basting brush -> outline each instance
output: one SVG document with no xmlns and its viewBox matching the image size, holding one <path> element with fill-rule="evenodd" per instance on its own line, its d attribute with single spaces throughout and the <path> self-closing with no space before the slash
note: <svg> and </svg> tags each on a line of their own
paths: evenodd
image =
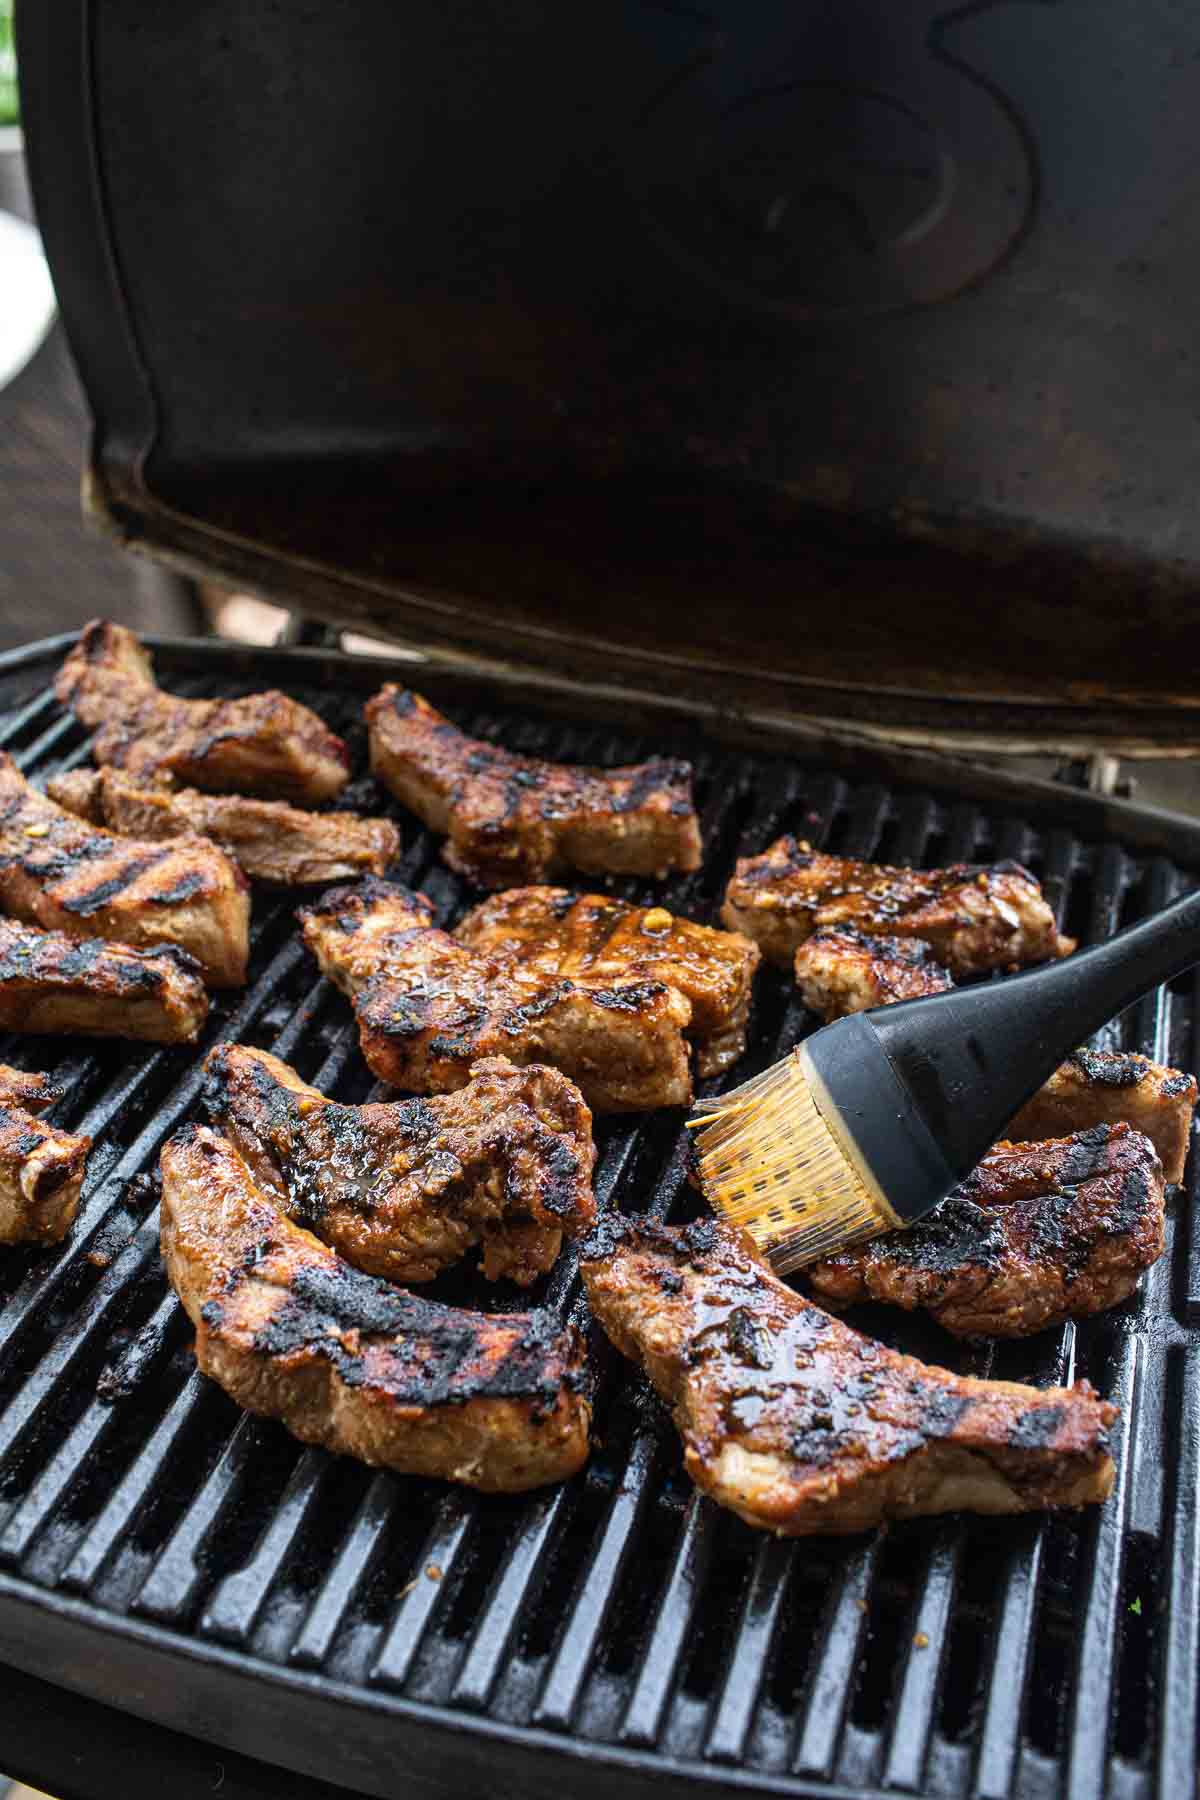
<svg viewBox="0 0 1200 1800">
<path fill-rule="evenodd" d="M 710 1102 L 705 1114 L 695 1120 L 698 1172 L 713 1209 L 747 1230 L 783 1274 L 859 1240 L 909 1226 L 929 1212 L 976 1165 L 1020 1108 L 1082 1040 L 1145 993 L 1200 961 L 1200 891 L 1092 949 L 1012 978 L 845 1016 L 813 1034 L 771 1069 Z"/>
</svg>

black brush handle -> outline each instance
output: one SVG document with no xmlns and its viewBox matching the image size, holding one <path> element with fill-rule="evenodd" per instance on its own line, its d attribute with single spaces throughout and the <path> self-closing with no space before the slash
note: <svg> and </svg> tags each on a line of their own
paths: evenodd
<svg viewBox="0 0 1200 1800">
<path fill-rule="evenodd" d="M 957 1180 L 965 1176 L 1059 1063 L 1095 1030 L 1153 988 L 1200 961 L 1200 894 L 1198 890 L 1099 946 L 1015 977 L 879 1009 L 863 1016 Z"/>
</svg>

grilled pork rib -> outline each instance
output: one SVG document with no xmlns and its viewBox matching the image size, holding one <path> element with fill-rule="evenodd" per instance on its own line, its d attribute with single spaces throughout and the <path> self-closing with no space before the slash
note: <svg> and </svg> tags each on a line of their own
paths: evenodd
<svg viewBox="0 0 1200 1800">
<path fill-rule="evenodd" d="M 169 695 L 156 685 L 150 658 L 133 632 L 99 618 L 87 624 L 56 678 L 55 694 L 97 736 L 91 750 L 96 762 L 122 769 L 133 779 L 151 787 L 164 774 L 205 790 L 251 793 L 315 806 L 335 796 L 350 778 L 346 747 L 311 710 L 275 690 L 232 700 L 192 701 Z"/>
<path fill-rule="evenodd" d="M 197 1365 L 249 1411 L 280 1420 L 299 1439 L 374 1465 L 494 1491 L 521 1491 L 574 1474 L 587 1458 L 589 1407 L 583 1395 L 583 1346 L 578 1334 L 542 1312 L 490 1316 L 438 1305 L 352 1268 L 317 1238 L 284 1218 L 259 1188 L 233 1144 L 209 1128 L 190 1126 L 162 1149 L 162 1250 L 169 1278 L 196 1328 Z"/>
<path fill-rule="evenodd" d="M 62 1239 L 76 1216 L 91 1138 L 68 1133 L 32 1117 L 61 1099 L 61 1092 L 45 1075 L 28 1073 L 0 1064 L 0 1244 L 35 1243 L 52 1244 Z"/>
<path fill-rule="evenodd" d="M 684 1104 L 691 1098 L 689 1039 L 702 1074 L 722 1069 L 741 1054 L 757 949 L 745 939 L 673 918 L 662 908 L 637 908 L 619 900 L 536 886 L 499 895 L 467 915 L 453 935 L 433 927 L 433 909 L 422 895 L 370 878 L 356 887 L 334 890 L 302 914 L 304 937 L 323 969 L 354 1001 L 365 1058 L 376 1075 L 394 1085 L 427 1094 L 462 1087 L 474 1060 L 500 1054 L 517 1063 L 546 1060 L 570 1075 L 595 1111 L 629 1111 Z"/>
<path fill-rule="evenodd" d="M 95 939 L 79 939 L 0 918 L 0 1029 L 37 1034 L 69 1034 L 139 1040 L 167 1044 L 194 1042 L 208 1015 L 208 996 L 193 959 L 170 945 L 152 952 Z"/>
<path fill-rule="evenodd" d="M 222 851 L 202 837 L 178 838 L 166 844 L 113 835 L 70 814 L 30 787 L 9 757 L 0 753 L 0 908 L 19 919 L 76 937 L 97 937 L 151 950 L 173 943 L 194 957 L 212 986 L 237 986 L 243 984 L 248 953 L 249 892 L 243 875 Z"/>
<path fill-rule="evenodd" d="M 424 1282 L 458 1261 L 472 1246 L 482 1245 L 484 1273 L 527 1285 L 553 1266 L 565 1231 L 576 1236 L 594 1220 L 591 1174 L 594 1161 L 590 1115 L 577 1089 L 556 1070 L 536 1065 L 521 1070 L 500 1058 L 475 1064 L 466 1087 L 449 1096 L 359 1107 L 332 1103 L 268 1052 L 221 1043 L 208 1055 L 203 1102 L 208 1120 L 231 1139 L 266 1194 L 290 1219 L 309 1228 L 358 1268 L 399 1282 Z"/>
<path fill-rule="evenodd" d="M 282 885 L 307 885 L 350 879 L 365 873 L 381 874 L 400 852 L 399 832 L 392 821 L 349 813 L 315 814 L 278 801 L 203 793 L 193 788 L 143 787 L 115 769 L 70 771 L 47 782 L 47 795 L 68 811 L 115 832 L 157 841 L 188 835 L 206 836 L 227 852 L 250 878 Z"/>
<path fill-rule="evenodd" d="M 662 877 L 670 871 L 700 868 L 702 845 L 691 793 L 692 769 L 687 762 L 663 759 L 612 769 L 564 765 L 519 755 L 464 735 L 419 695 L 389 684 L 366 705 L 372 772 L 434 831 L 449 837 L 443 853 L 448 864 L 481 886 L 498 887 L 542 881 L 571 869 Z"/>
<path fill-rule="evenodd" d="M 1114 1477 L 1106 1439 L 1117 1412 L 1086 1385 L 1046 1389 L 961 1377 L 878 1346 L 818 1309 L 773 1275 L 746 1236 L 711 1219 L 678 1229 L 615 1216 L 604 1217 L 581 1248 L 583 1275 L 592 1311 L 619 1350 L 642 1367 L 672 1411 L 683 1441 L 687 1471 L 701 1490 L 757 1527 L 783 1535 L 859 1532 L 890 1518 L 964 1510 L 1000 1514 L 1103 1501 Z"/>
<path fill-rule="evenodd" d="M 957 1336 L 1020 1337 L 1113 1307 L 1130 1296 L 1142 1271 L 1156 1262 L 1164 1247 L 1164 1187 L 1162 1167 L 1151 1141 L 1125 1123 L 1095 1126 L 1066 1139 L 1034 1143 L 999 1143 L 934 1211 L 905 1231 L 892 1232 L 823 1259 L 806 1271 L 814 1292 L 824 1303 L 841 1306 L 871 1299 L 929 1313 L 943 1328 Z"/>
<path fill-rule="evenodd" d="M 800 945 L 794 957 L 794 975 L 806 1006 L 828 1021 L 851 1013 L 946 991 L 953 985 L 951 978 L 922 939 L 872 935 L 849 926 L 820 928 Z"/>
<path fill-rule="evenodd" d="M 1021 865 L 1008 861 L 984 867 L 961 865 L 932 870 L 912 870 L 850 860 L 814 851 L 806 842 L 785 835 L 760 856 L 739 860 L 727 888 L 723 917 L 727 925 L 756 939 L 769 960 L 787 966 L 802 943 L 822 928 L 853 928 L 872 935 L 921 939 L 953 976 L 1017 968 L 1070 953 L 1075 942 L 1061 936 L 1037 882 Z"/>
<path fill-rule="evenodd" d="M 1197 1095 L 1196 1077 L 1134 1053 L 1097 1051 L 1084 1048 L 1074 1052 L 1011 1121 L 1005 1135 L 1014 1141 L 1064 1137 L 1093 1125 L 1126 1123 L 1150 1139 L 1162 1163 L 1165 1181 L 1177 1184 L 1183 1177 Z"/>
</svg>

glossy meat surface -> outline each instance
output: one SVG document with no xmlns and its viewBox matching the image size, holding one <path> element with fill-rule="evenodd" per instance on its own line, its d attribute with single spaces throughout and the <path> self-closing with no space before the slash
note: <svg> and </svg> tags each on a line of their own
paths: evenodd
<svg viewBox="0 0 1200 1800">
<path fill-rule="evenodd" d="M 97 736 L 91 750 L 96 763 L 116 767 L 149 787 L 163 774 L 205 790 L 240 792 L 316 805 L 337 795 L 349 778 L 349 759 L 345 746 L 311 710 L 277 691 L 224 700 L 189 700 L 173 696 L 158 688 L 148 654 L 134 633 L 109 621 L 97 619 L 86 625 L 56 678 L 55 695 Z"/>
<path fill-rule="evenodd" d="M 65 1132 L 35 1117 L 62 1096 L 46 1075 L 28 1073 L 0 1063 L 0 1244 L 36 1243 L 51 1244 L 62 1240 L 76 1216 L 91 1138 Z"/>
<path fill-rule="evenodd" d="M 1034 878 L 1015 861 L 985 867 L 958 865 L 932 870 L 911 870 L 829 856 L 788 835 L 759 856 L 739 860 L 727 889 L 723 915 L 726 925 L 755 938 L 770 961 L 788 965 L 803 942 L 819 929 L 852 927 L 867 934 L 921 939 L 953 976 L 1015 969 L 1070 953 L 1075 944 L 1058 933 L 1053 914 Z"/>
<path fill-rule="evenodd" d="M 658 758 L 642 764 L 610 769 L 565 765 L 517 754 L 465 735 L 419 695 L 389 684 L 366 705 L 372 772 L 434 831 L 447 835 L 444 860 L 478 885 L 495 888 L 544 880 L 572 869 L 662 877 L 673 870 L 691 871 L 700 867 L 702 850 L 698 822 L 692 802 L 692 770 L 687 762 Z"/>
<path fill-rule="evenodd" d="M 552 1063 L 572 1078 L 595 1111 L 627 1111 L 686 1104 L 691 1098 L 690 1045 L 702 1074 L 724 1068 L 741 1054 L 757 949 L 745 939 L 676 919 L 662 908 L 637 908 L 618 900 L 541 887 L 500 894 L 467 915 L 453 935 L 436 929 L 427 900 L 391 883 L 368 881 L 332 892 L 301 914 L 305 938 L 324 970 L 354 1001 L 366 1061 L 380 1078 L 413 1090 L 433 1093 L 464 1085 L 471 1062 L 485 1055 Z"/>
<path fill-rule="evenodd" d="M 35 1034 L 118 1038 L 169 1044 L 194 1042 L 208 1015 L 209 1000 L 197 966 L 186 954 L 170 946 L 154 951 L 140 951 L 123 944 L 71 937 L 0 918 L 0 1029 Z"/>
<path fill-rule="evenodd" d="M 485 1274 L 527 1285 L 554 1265 L 565 1231 L 576 1236 L 593 1221 L 591 1116 L 577 1089 L 559 1071 L 536 1064 L 520 1070 L 501 1058 L 476 1064 L 465 1088 L 447 1096 L 359 1106 L 332 1103 L 271 1054 L 238 1045 L 220 1044 L 207 1057 L 203 1103 L 207 1119 L 234 1143 L 265 1193 L 293 1221 L 310 1229 L 357 1267 L 398 1282 L 428 1281 L 479 1245 Z"/>
<path fill-rule="evenodd" d="M 353 1268 L 320 1240 L 281 1216 L 230 1142 L 209 1128 L 188 1126 L 162 1149 L 162 1250 L 169 1278 L 195 1327 L 197 1365 L 247 1410 L 280 1420 L 299 1440 L 376 1465 L 498 1492 L 521 1491 L 570 1476 L 587 1460 L 589 1407 L 585 1398 L 583 1346 L 577 1333 L 541 1311 L 490 1316 L 436 1304 Z"/>
<path fill-rule="evenodd" d="M 922 939 L 868 934 L 848 927 L 821 927 L 802 943 L 794 955 L 794 975 L 806 1006 L 828 1022 L 846 1014 L 947 991 L 954 983 Z"/>
<path fill-rule="evenodd" d="M 239 986 L 244 982 L 248 952 L 249 892 L 243 875 L 224 853 L 205 838 L 187 836 L 164 843 L 115 835 L 79 819 L 30 787 L 9 757 L 0 753 L 0 909 L 27 922 L 79 938 L 100 938 L 150 950 L 174 944 L 194 957 L 211 986 Z"/>
<path fill-rule="evenodd" d="M 1094 1126 L 1066 1139 L 1029 1143 L 1000 1142 L 934 1211 L 905 1231 L 887 1233 L 811 1265 L 805 1274 L 821 1301 L 840 1306 L 871 1299 L 927 1312 L 946 1330 L 958 1336 L 1019 1337 L 1106 1310 L 1129 1297 L 1142 1271 L 1156 1262 L 1164 1247 L 1164 1187 L 1162 1167 L 1151 1141 L 1125 1123 Z"/>
<path fill-rule="evenodd" d="M 158 841 L 189 835 L 206 836 L 227 852 L 250 878 L 281 885 L 307 885 L 349 879 L 365 873 L 381 874 L 400 852 L 400 834 L 392 821 L 345 812 L 318 814 L 277 801 L 204 793 L 196 789 L 169 786 L 142 787 L 115 769 L 71 770 L 47 783 L 48 796 L 67 810 L 115 832 Z"/>
<path fill-rule="evenodd" d="M 602 1219 L 580 1250 L 590 1308 L 619 1350 L 641 1365 L 675 1416 L 690 1477 L 701 1490 L 754 1526 L 783 1535 L 858 1532 L 891 1518 L 959 1511 L 1005 1514 L 1103 1501 L 1114 1478 L 1107 1437 L 1117 1412 L 1086 1385 L 1044 1389 L 957 1376 L 876 1345 L 801 1297 L 769 1271 L 745 1235 L 707 1218 L 683 1229 L 615 1216 Z"/>
</svg>

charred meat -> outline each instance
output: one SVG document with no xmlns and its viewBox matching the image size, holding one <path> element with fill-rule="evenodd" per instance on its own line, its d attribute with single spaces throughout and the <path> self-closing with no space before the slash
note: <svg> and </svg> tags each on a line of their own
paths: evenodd
<svg viewBox="0 0 1200 1800">
<path fill-rule="evenodd" d="M 101 938 L 147 949 L 174 944 L 193 956 L 212 986 L 238 986 L 244 982 L 248 950 L 249 891 L 243 875 L 222 851 L 203 837 L 186 837 L 163 843 L 115 835 L 71 815 L 29 786 L 8 756 L 0 754 L 0 909 L 27 922 L 76 937 Z"/>
<path fill-rule="evenodd" d="M 467 737 L 418 694 L 387 684 L 366 707 L 372 772 L 433 830 L 448 837 L 444 860 L 479 886 L 494 887 L 541 881 L 571 869 L 661 877 L 671 871 L 700 868 L 702 847 L 692 796 L 692 769 L 687 762 L 663 759 L 611 769 L 564 765 L 512 753 L 492 744 Z"/>
<path fill-rule="evenodd" d="M 922 938 L 874 935 L 847 927 L 821 927 L 798 947 L 794 961 L 795 978 L 806 1006 L 827 1021 L 855 1012 L 947 991 L 954 983 Z"/>
<path fill-rule="evenodd" d="M 583 1393 L 583 1346 L 578 1334 L 540 1311 L 492 1316 L 438 1305 L 353 1268 L 320 1240 L 280 1215 L 229 1141 L 209 1128 L 190 1126 L 170 1140 L 162 1151 L 162 1250 L 169 1278 L 196 1329 L 195 1353 L 199 1367 L 247 1410 L 280 1420 L 300 1440 L 380 1466 L 493 1491 L 521 1491 L 572 1475 L 587 1459 L 589 1407 Z"/>
<path fill-rule="evenodd" d="M 619 900 L 542 887 L 514 890 L 495 897 L 467 915 L 453 935 L 434 928 L 432 908 L 422 896 L 372 879 L 352 888 L 335 890 L 302 914 L 305 939 L 323 969 L 354 1001 L 366 1060 L 379 1078 L 427 1094 L 462 1087 L 474 1060 L 500 1054 L 517 1063 L 546 1060 L 567 1073 L 596 1111 L 632 1111 L 687 1103 L 691 1097 L 690 1044 L 701 1074 L 723 1069 L 741 1054 L 757 948 L 743 938 L 676 919 L 662 907 L 640 908 Z"/>
<path fill-rule="evenodd" d="M 727 890 L 723 916 L 727 925 L 754 938 L 770 961 L 787 966 L 803 943 L 821 928 L 852 928 L 871 935 L 921 939 L 953 977 L 1017 968 L 1070 953 L 1075 943 L 1058 933 L 1054 917 L 1035 879 L 1017 862 L 1003 862 L 983 867 L 960 865 L 921 871 L 855 861 L 814 851 L 806 842 L 785 835 L 760 856 L 739 860 Z"/>
<path fill-rule="evenodd" d="M 0 1029 L 46 1035 L 72 1034 L 137 1040 L 166 1044 L 194 1042 L 208 1015 L 208 997 L 197 966 L 187 954 L 169 946 L 151 952 L 97 939 L 79 939 L 0 918 Z"/>
<path fill-rule="evenodd" d="M 346 747 L 312 711 L 276 690 L 231 700 L 189 700 L 169 695 L 157 686 L 150 658 L 134 633 L 107 620 L 93 620 L 85 627 L 56 678 L 55 693 L 96 736 L 92 749 L 95 762 L 124 770 L 132 780 L 149 787 L 164 775 L 209 791 L 257 794 L 316 806 L 338 794 L 350 776 Z"/>
<path fill-rule="evenodd" d="M 837 1307 L 871 1299 L 929 1313 L 943 1328 L 957 1336 L 1020 1337 L 1119 1305 L 1132 1292 L 1142 1271 L 1156 1262 L 1164 1247 L 1164 1186 L 1162 1166 L 1149 1139 L 1125 1123 L 1095 1126 L 1066 1139 L 1032 1143 L 1000 1142 L 938 1208 L 911 1227 L 854 1246 L 812 1265 L 806 1272 L 817 1297 Z"/>
<path fill-rule="evenodd" d="M 309 1228 L 359 1269 L 397 1281 L 425 1282 L 480 1245 L 485 1275 L 527 1285 L 554 1265 L 565 1232 L 576 1236 L 593 1221 L 591 1117 L 577 1089 L 559 1071 L 536 1064 L 521 1070 L 499 1058 L 474 1065 L 467 1086 L 448 1096 L 360 1106 L 332 1103 L 269 1053 L 222 1043 L 208 1055 L 203 1101 L 209 1121 L 230 1138 L 273 1203 L 293 1221 Z"/>
<path fill-rule="evenodd" d="M 1196 1077 L 1133 1053 L 1096 1051 L 1084 1048 L 1073 1053 L 1009 1124 L 1006 1135 L 1013 1139 L 1030 1140 L 1065 1136 L 1093 1125 L 1125 1122 L 1150 1139 L 1162 1163 L 1165 1181 L 1177 1184 L 1183 1177 L 1197 1095 Z"/>
<path fill-rule="evenodd" d="M 91 1138 L 70 1134 L 33 1117 L 61 1099 L 61 1092 L 47 1077 L 0 1065 L 0 1244 L 36 1243 L 51 1244 L 61 1240 L 75 1219 Z"/>
<path fill-rule="evenodd" d="M 250 878 L 281 885 L 307 885 L 350 879 L 366 873 L 381 874 L 400 852 L 400 837 L 392 821 L 344 812 L 320 814 L 302 810 L 280 801 L 203 793 L 193 788 L 143 787 L 114 768 L 95 771 L 71 770 L 47 783 L 48 796 L 68 811 L 115 832 L 157 841 L 191 835 L 207 837 L 227 852 Z"/>
<path fill-rule="evenodd" d="M 680 1229 L 613 1215 L 602 1219 L 582 1247 L 582 1270 L 592 1311 L 619 1350 L 642 1367 L 675 1416 L 690 1477 L 702 1491 L 752 1525 L 782 1535 L 859 1532 L 890 1518 L 960 1511 L 1002 1514 L 1103 1501 L 1113 1482 L 1106 1435 L 1117 1413 L 1087 1385 L 1045 1389 L 961 1377 L 887 1350 L 816 1308 L 775 1276 L 743 1233 L 709 1219 Z"/>
</svg>

